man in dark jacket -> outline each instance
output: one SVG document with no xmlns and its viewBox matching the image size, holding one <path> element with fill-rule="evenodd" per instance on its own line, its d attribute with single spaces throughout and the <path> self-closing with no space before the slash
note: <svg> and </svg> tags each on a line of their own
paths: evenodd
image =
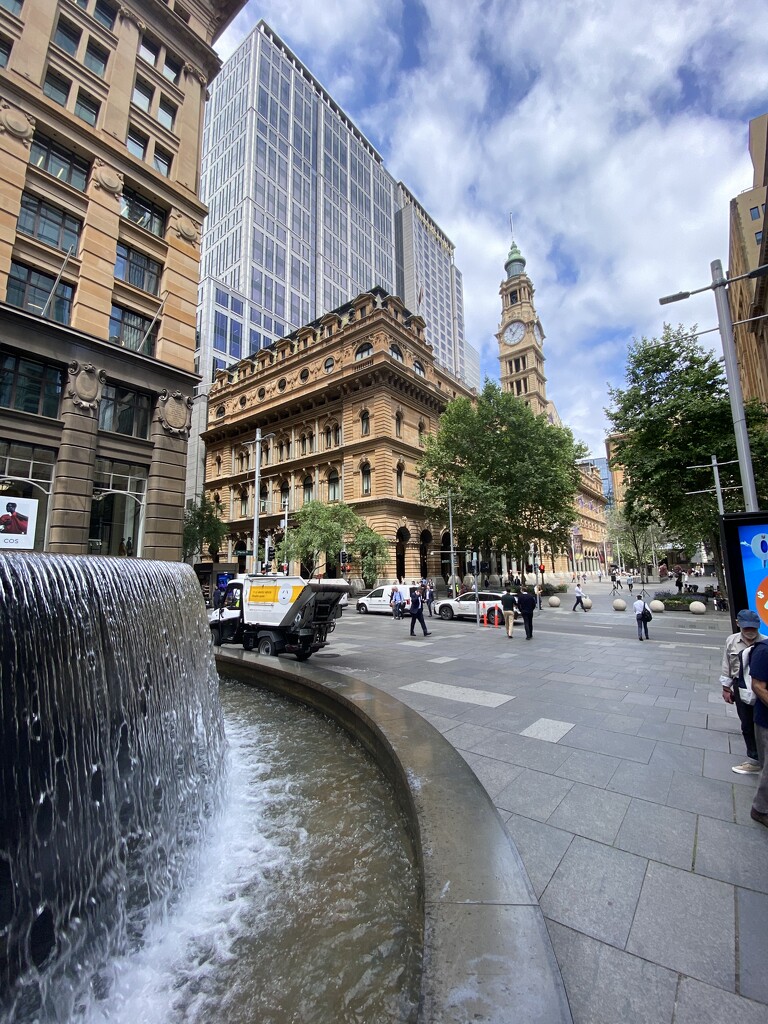
<svg viewBox="0 0 768 1024">
<path fill-rule="evenodd" d="M 422 599 L 420 588 L 415 587 L 411 589 L 410 613 L 411 617 L 410 635 L 414 636 L 415 625 L 418 620 L 425 636 L 431 635 L 426 626 L 423 614 Z"/>
<path fill-rule="evenodd" d="M 533 615 L 536 608 L 536 598 L 528 589 L 522 588 L 517 595 L 517 604 L 522 618 L 527 641 L 533 638 Z"/>
</svg>

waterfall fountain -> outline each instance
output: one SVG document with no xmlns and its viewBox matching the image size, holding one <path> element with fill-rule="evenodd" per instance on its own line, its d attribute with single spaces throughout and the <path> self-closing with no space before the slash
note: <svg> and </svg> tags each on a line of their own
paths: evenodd
<svg viewBox="0 0 768 1024">
<path fill-rule="evenodd" d="M 70 1020 L 85 991 L 109 985 L 101 971 L 107 957 L 126 952 L 153 920 L 165 913 L 193 869 L 197 850 L 213 814 L 222 780 L 223 729 L 208 627 L 196 579 L 188 566 L 151 561 L 14 555 L 0 555 L 0 711 L 2 723 L 2 775 L 0 787 L 0 1019 Z"/>
</svg>

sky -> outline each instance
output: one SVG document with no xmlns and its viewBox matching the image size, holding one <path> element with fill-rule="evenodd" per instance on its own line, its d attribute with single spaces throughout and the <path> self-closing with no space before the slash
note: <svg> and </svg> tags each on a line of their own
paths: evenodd
<svg viewBox="0 0 768 1024">
<path fill-rule="evenodd" d="M 606 453 L 608 386 L 622 386 L 628 347 L 633 338 L 660 336 L 665 321 L 706 330 L 718 325 L 712 292 L 661 308 L 659 296 L 709 285 L 711 260 L 720 259 L 727 272 L 729 200 L 754 184 L 748 148 L 748 121 L 768 110 L 768 22 L 764 1 L 594 0 L 320 0 L 250 0 L 216 45 L 225 60 L 262 17 L 307 67 L 378 150 L 391 174 L 405 183 L 455 245 L 455 261 L 463 276 L 466 337 L 481 352 L 481 374 L 498 381 L 499 289 L 511 240 L 510 219 L 535 289 L 535 303 L 545 334 L 547 393 L 565 422 L 596 458 Z M 703 335 L 702 343 L 720 352 L 718 333 Z"/>
</svg>

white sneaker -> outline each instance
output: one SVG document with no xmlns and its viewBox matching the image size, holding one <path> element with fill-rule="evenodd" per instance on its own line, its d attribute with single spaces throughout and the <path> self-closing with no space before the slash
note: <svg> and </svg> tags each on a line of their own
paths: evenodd
<svg viewBox="0 0 768 1024">
<path fill-rule="evenodd" d="M 741 764 L 732 767 L 732 772 L 739 774 L 749 774 L 760 773 L 761 769 L 760 765 L 750 760 L 747 760 Z"/>
</svg>

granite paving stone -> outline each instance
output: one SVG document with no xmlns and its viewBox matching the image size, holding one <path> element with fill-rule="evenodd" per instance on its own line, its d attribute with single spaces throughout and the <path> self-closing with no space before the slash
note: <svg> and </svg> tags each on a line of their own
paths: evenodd
<svg viewBox="0 0 768 1024">
<path fill-rule="evenodd" d="M 549 931 L 561 970 L 575 1024 L 671 1024 L 678 978 L 675 973 L 553 922 L 549 922 Z"/>
<path fill-rule="evenodd" d="M 493 799 L 501 791 L 515 780 L 523 770 L 520 766 L 479 755 L 469 754 L 466 759 L 488 793 Z"/>
<path fill-rule="evenodd" d="M 604 942 L 623 948 L 631 926 L 646 870 L 647 860 L 593 841 L 577 836 L 570 845 L 541 898 L 540 903 L 546 917 Z"/>
<path fill-rule="evenodd" d="M 600 842 L 612 843 L 619 829 L 630 800 L 628 796 L 576 782 L 547 820 L 548 824 Z"/>
<path fill-rule="evenodd" d="M 654 750 L 655 742 L 644 738 L 622 734 L 601 731 L 580 726 L 575 726 L 563 739 L 559 744 L 582 749 L 592 750 L 596 752 L 644 763 L 648 762 Z"/>
<path fill-rule="evenodd" d="M 768 1004 L 768 971 L 766 967 L 766 922 L 768 922 L 768 896 L 745 889 L 737 889 L 737 901 L 739 964 L 739 990 L 742 995 Z"/>
<path fill-rule="evenodd" d="M 646 765 L 633 762 L 622 761 L 608 784 L 608 789 L 662 804 L 665 804 L 672 782 L 674 774 L 672 769 L 655 765 Z"/>
<path fill-rule="evenodd" d="M 546 887 L 573 839 L 573 835 L 544 823 L 518 814 L 511 814 L 506 819 L 506 824 L 521 857 L 538 899 Z"/>
<path fill-rule="evenodd" d="M 768 1009 L 765 1005 L 684 976 L 679 983 L 673 1024 L 768 1024 Z"/>
<path fill-rule="evenodd" d="M 614 843 L 617 848 L 684 869 L 691 870 L 696 832 L 696 815 L 643 800 L 632 798 Z"/>
<path fill-rule="evenodd" d="M 724 733 L 714 730 L 689 727 L 685 727 L 682 740 L 682 745 L 689 746 L 700 747 L 711 750 L 728 751 L 728 737 Z"/>
<path fill-rule="evenodd" d="M 707 726 L 707 714 L 688 710 L 684 711 L 682 710 L 670 709 L 667 719 L 667 723 L 704 728 Z"/>
<path fill-rule="evenodd" d="M 557 769 L 555 774 L 561 777 L 568 778 L 574 781 L 600 787 L 605 787 L 621 763 L 620 759 L 586 750 L 575 750 L 570 755 Z"/>
<path fill-rule="evenodd" d="M 518 764 L 525 767 L 546 772 L 554 772 L 559 765 L 565 761 L 570 754 L 570 750 L 558 744 L 510 733 L 489 730 L 482 742 L 474 744 L 472 748 L 473 752 Z M 448 733 L 446 738 L 451 739 L 454 733 Z"/>
<path fill-rule="evenodd" d="M 643 724 L 645 720 L 639 716 L 608 713 L 604 715 L 599 727 L 609 731 L 628 734 L 636 734 L 639 729 Z"/>
<path fill-rule="evenodd" d="M 569 780 L 528 769 L 524 769 L 512 783 L 499 792 L 495 798 L 496 805 L 502 810 L 517 813 L 541 821 L 545 821 L 574 784 Z"/>
<path fill-rule="evenodd" d="M 735 951 L 734 888 L 723 883 L 653 861 L 649 865 L 626 946 L 626 950 L 669 968 L 733 991 L 735 986 Z M 691 917 L 695 907 L 695 918 Z"/>
<path fill-rule="evenodd" d="M 734 812 L 733 805 L 733 789 L 730 784 L 716 780 L 689 775 L 681 772 L 675 772 L 666 802 L 670 806 L 697 813 L 732 821 Z"/>
<path fill-rule="evenodd" d="M 695 862 L 695 872 L 764 893 L 768 893 L 768 835 L 764 826 L 750 827 L 706 817 L 700 817 Z"/>
<path fill-rule="evenodd" d="M 665 768 L 694 775 L 701 776 L 703 769 L 703 750 L 697 748 L 685 747 L 658 740 L 648 762 L 655 767 Z"/>
<path fill-rule="evenodd" d="M 740 733 L 737 741 L 734 737 L 733 744 L 737 750 L 725 753 L 719 751 L 705 750 L 704 755 L 704 777 L 719 780 L 747 788 L 751 792 L 755 792 L 758 775 L 748 775 L 733 773 L 732 767 L 741 763 L 746 759 L 746 753 Z"/>
<path fill-rule="evenodd" d="M 676 724 L 671 724 L 667 722 L 644 721 L 643 725 L 639 729 L 637 735 L 656 740 L 660 740 L 674 742 L 679 742 L 683 734 L 684 727 Z"/>
<path fill-rule="evenodd" d="M 754 831 L 759 831 L 765 833 L 765 827 L 751 819 L 750 813 L 754 797 L 755 782 L 753 778 L 753 785 L 750 787 L 735 786 L 733 792 L 734 797 L 735 819 L 736 823 L 748 827 Z"/>
</svg>

